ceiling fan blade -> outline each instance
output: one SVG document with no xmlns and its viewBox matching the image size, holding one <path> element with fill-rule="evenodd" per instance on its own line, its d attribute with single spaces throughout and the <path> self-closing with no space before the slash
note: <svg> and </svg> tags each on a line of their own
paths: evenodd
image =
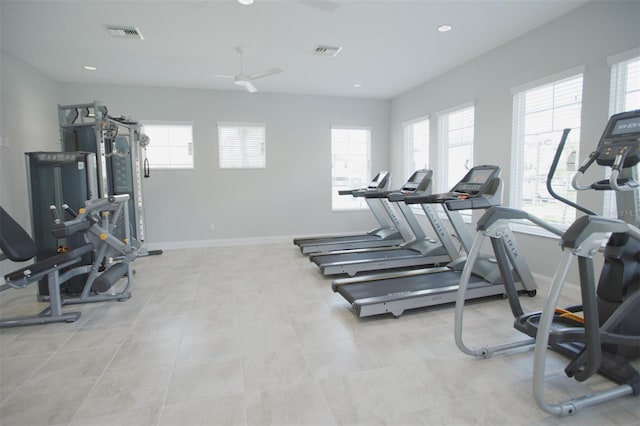
<svg viewBox="0 0 640 426">
<path fill-rule="evenodd" d="M 256 87 L 249 81 L 248 81 L 244 84 L 243 84 L 246 89 L 249 93 L 254 93 L 258 91 Z"/>
<path fill-rule="evenodd" d="M 254 74 L 247 76 L 250 80 L 253 80 L 273 75 L 277 74 L 282 72 L 282 70 L 278 68 L 273 68 L 266 71 L 260 73 Z"/>
<path fill-rule="evenodd" d="M 236 76 L 230 75 L 213 74 L 212 76 L 214 77 L 223 78 L 233 79 L 237 77 Z"/>
</svg>

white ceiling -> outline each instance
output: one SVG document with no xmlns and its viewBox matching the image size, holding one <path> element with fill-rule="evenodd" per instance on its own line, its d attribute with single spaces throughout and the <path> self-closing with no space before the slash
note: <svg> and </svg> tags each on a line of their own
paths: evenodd
<svg viewBox="0 0 640 426">
<path fill-rule="evenodd" d="M 234 48 L 246 45 L 245 72 L 253 74 L 276 66 L 284 72 L 254 82 L 261 92 L 322 95 L 388 99 L 501 45 L 584 4 L 587 0 L 503 0 L 499 1 L 417 0 L 410 1 L 318 0 L 257 0 L 250 6 L 239 5 L 236 0 L 114 1 L 89 0 L 79 1 L 0 0 L 1 27 L 0 42 L 3 48 L 60 82 L 105 83 L 244 91 L 231 80 L 214 77 L 213 74 L 237 74 L 240 70 L 240 59 Z M 115 39 L 108 33 L 105 26 L 110 24 L 136 26 L 145 40 Z M 337 57 L 323 57 L 312 54 L 317 45 L 342 46 L 342 50 Z M 436 28 L 443 24 L 453 25 L 453 31 L 440 34 Z M 89 72 L 82 69 L 85 64 L 97 66 L 97 71 Z M 354 82 L 362 84 L 360 88 L 353 87 Z"/>
</svg>

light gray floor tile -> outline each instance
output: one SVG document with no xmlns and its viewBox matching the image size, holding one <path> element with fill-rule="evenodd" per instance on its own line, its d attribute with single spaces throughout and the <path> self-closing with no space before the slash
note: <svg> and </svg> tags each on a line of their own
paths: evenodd
<svg viewBox="0 0 640 426">
<path fill-rule="evenodd" d="M 163 425 L 444 425 L 634 425 L 640 424 L 640 405 L 637 398 L 624 398 L 586 409 L 569 418 L 558 418 L 542 412 L 533 401 L 531 383 L 533 352 L 528 350 L 477 360 L 460 353 L 453 340 L 454 313 L 452 304 L 408 311 L 397 320 L 390 315 L 357 319 L 346 300 L 331 291 L 331 279 L 323 277 L 314 265 L 291 244 L 279 244 L 166 251 L 163 255 L 140 258 L 135 261 L 136 274 L 130 300 L 64 307 L 83 312 L 80 320 L 72 324 L 54 324 L 0 330 L 0 425 L 10 425 Z M 523 338 L 513 327 L 512 315 L 505 300 L 495 298 L 466 304 L 464 341 L 471 346 L 496 343 Z M 545 391 L 549 399 L 562 399 L 609 386 L 607 381 L 598 376 L 581 384 L 562 375 L 566 359 L 550 353 Z M 43 307 L 35 301 L 35 286 L 1 293 L 0 306 L 2 314 L 34 314 Z M 540 309 L 549 283 L 542 282 L 537 297 L 520 297 L 525 310 Z M 575 303 L 579 294 L 577 286 L 569 286 L 562 303 Z"/>
<path fill-rule="evenodd" d="M 258 391 L 249 391 L 246 396 L 247 424 L 259 426 L 266 425 L 319 425 L 328 426 L 337 424 L 331 412 L 328 408 L 321 393 L 314 382 L 308 380 L 292 385 Z"/>
<path fill-rule="evenodd" d="M 241 426 L 246 424 L 246 420 L 244 398 L 242 395 L 236 395 L 204 400 L 200 400 L 190 401 L 178 404 L 166 405 L 163 409 L 160 421 L 158 426 L 172 426 L 183 425 L 196 426 L 237 425 Z"/>
<path fill-rule="evenodd" d="M 213 399 L 228 396 L 242 395 L 244 391 L 242 366 L 240 360 L 237 360 L 225 363 L 213 363 L 209 362 L 187 363 L 178 364 L 174 370 L 166 400 L 166 404 L 176 404 L 207 399 Z"/>
</svg>

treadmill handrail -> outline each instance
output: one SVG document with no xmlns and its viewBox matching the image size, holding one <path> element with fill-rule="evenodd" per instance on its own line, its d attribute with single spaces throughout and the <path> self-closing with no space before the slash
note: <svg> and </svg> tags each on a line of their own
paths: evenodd
<svg viewBox="0 0 640 426">
<path fill-rule="evenodd" d="M 495 226 L 500 222 L 510 222 L 526 220 L 558 236 L 562 236 L 564 231 L 523 210 L 500 206 L 493 206 L 488 209 L 479 219 L 477 223 L 477 231 L 486 231 Z"/>
</svg>

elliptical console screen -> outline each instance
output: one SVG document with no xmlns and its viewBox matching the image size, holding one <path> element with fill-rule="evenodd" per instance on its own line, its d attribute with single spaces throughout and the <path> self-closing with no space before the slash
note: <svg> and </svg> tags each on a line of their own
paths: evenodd
<svg viewBox="0 0 640 426">
<path fill-rule="evenodd" d="M 607 166 L 612 166 L 615 160 L 618 155 L 625 155 L 623 167 L 630 167 L 640 162 L 640 110 L 636 110 L 613 115 L 610 119 L 599 143 L 596 149 L 598 155 L 596 159 L 597 164 Z"/>
<path fill-rule="evenodd" d="M 616 121 L 611 131 L 611 136 L 616 136 L 626 134 L 631 134 L 640 133 L 640 115 L 630 118 L 624 119 L 620 119 Z"/>
</svg>

